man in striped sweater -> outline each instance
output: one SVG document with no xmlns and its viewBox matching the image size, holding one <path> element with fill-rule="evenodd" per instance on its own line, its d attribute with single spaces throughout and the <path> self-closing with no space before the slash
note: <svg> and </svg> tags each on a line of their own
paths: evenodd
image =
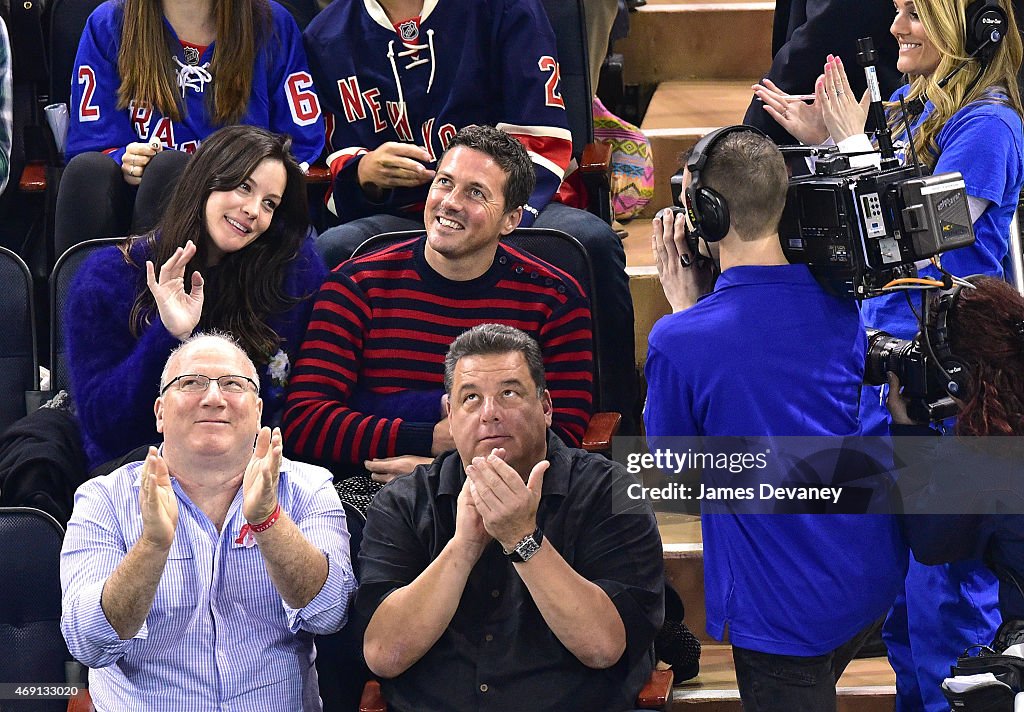
<svg viewBox="0 0 1024 712">
<path fill-rule="evenodd" d="M 455 447 L 443 411 L 443 361 L 449 344 L 463 331 L 479 323 L 500 322 L 522 329 L 540 342 L 554 405 L 553 430 L 571 446 L 579 446 L 592 410 L 592 338 L 590 306 L 579 284 L 568 274 L 528 254 L 498 244 L 501 237 L 517 227 L 534 183 L 534 170 L 525 148 L 515 139 L 493 127 L 469 126 L 458 133 L 440 161 L 425 203 L 426 235 L 341 264 L 329 277 L 319 293 L 304 343 L 290 380 L 283 423 L 286 446 L 304 460 L 321 462 L 340 474 L 353 474 L 366 469 L 383 482 Z"/>
</svg>

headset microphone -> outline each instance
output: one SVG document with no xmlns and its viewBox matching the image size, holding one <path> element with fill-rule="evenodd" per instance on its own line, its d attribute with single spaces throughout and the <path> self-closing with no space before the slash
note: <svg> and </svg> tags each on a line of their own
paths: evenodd
<svg viewBox="0 0 1024 712">
<path fill-rule="evenodd" d="M 948 82 L 974 59 L 980 56 L 983 66 L 991 60 L 1006 33 L 1008 22 L 1007 13 L 993 0 L 974 0 L 966 9 L 966 23 L 965 46 L 968 57 L 960 62 L 937 83 L 938 88 L 944 88 Z M 907 109 L 910 116 L 916 116 L 922 113 L 928 98 L 923 92 L 920 96 L 907 102 Z"/>
</svg>

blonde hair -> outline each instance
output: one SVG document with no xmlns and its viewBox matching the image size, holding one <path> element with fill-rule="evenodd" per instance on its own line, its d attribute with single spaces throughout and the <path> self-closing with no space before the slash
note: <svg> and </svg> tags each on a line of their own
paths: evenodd
<svg viewBox="0 0 1024 712">
<path fill-rule="evenodd" d="M 940 55 L 940 62 L 932 75 L 913 77 L 906 99 L 927 98 L 936 107 L 916 130 L 913 140 L 918 156 L 928 167 L 934 167 L 939 154 L 936 138 L 943 126 L 958 110 L 973 102 L 982 101 L 1007 105 L 1019 114 L 1024 114 L 1017 82 L 1017 73 L 1022 61 L 1022 41 L 1008 0 L 999 0 L 997 4 L 1003 9 L 1008 18 L 1005 35 L 986 65 L 980 57 L 973 58 L 941 89 L 937 82 L 968 57 L 966 46 L 966 8 L 971 0 L 916 0 L 915 6 L 928 37 Z M 897 102 L 887 104 L 890 128 L 896 136 L 902 132 L 902 113 Z M 980 70 L 982 74 L 974 84 Z"/>
<path fill-rule="evenodd" d="M 182 120 L 182 103 L 174 81 L 174 69 L 168 55 L 168 39 L 160 0 L 122 0 L 122 19 L 121 44 L 118 56 L 118 71 L 121 81 L 118 91 L 117 109 L 125 109 L 133 102 L 138 106 L 152 106 L 174 122 Z M 216 43 L 210 69 L 214 79 L 209 111 L 214 123 L 224 125 L 236 123 L 244 116 L 249 103 L 258 43 L 269 40 L 271 24 L 271 9 L 267 0 L 215 0 L 216 28 Z"/>
</svg>

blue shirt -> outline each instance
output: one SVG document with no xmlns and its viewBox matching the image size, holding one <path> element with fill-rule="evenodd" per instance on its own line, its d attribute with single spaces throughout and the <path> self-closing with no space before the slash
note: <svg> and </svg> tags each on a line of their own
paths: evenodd
<svg viewBox="0 0 1024 712">
<path fill-rule="evenodd" d="M 191 502 L 174 478 L 171 483 L 178 502 L 179 517 L 174 539 L 152 607 L 140 631 L 130 640 L 120 640 L 101 609 L 101 594 L 106 581 L 143 532 L 138 500 L 142 463 L 132 463 L 108 475 L 92 479 L 79 488 L 61 552 L 62 630 L 72 655 L 89 667 L 90 692 L 97 710 L 111 712 L 193 711 L 321 710 L 312 635 L 336 632 L 347 620 L 348 605 L 356 586 L 350 559 L 345 516 L 327 470 L 284 459 L 278 490 L 279 502 L 308 541 L 324 553 L 328 561 L 328 578 L 316 596 L 302 609 L 290 609 L 273 585 L 256 544 L 236 543 L 244 523 L 241 487 L 231 504 L 219 533 L 202 511 Z"/>
<path fill-rule="evenodd" d="M 714 291 L 688 310 L 661 318 L 650 333 L 646 372 L 648 396 L 644 414 L 647 436 L 855 436 L 860 433 L 857 405 L 867 342 L 855 302 L 826 294 L 804 265 L 798 265 L 732 267 L 720 275 Z M 702 515 L 705 561 L 705 589 L 708 633 L 721 640 L 728 625 L 729 642 L 744 648 L 783 655 L 813 656 L 830 652 L 887 611 L 902 583 L 906 560 L 894 519 L 887 515 L 742 514 L 724 511 Z"/>
<path fill-rule="evenodd" d="M 940 254 L 943 268 L 960 277 L 982 274 L 1003 278 L 1003 263 L 1008 254 L 1010 223 L 1024 182 L 1024 131 L 1020 115 L 1009 106 L 999 103 L 974 102 L 958 110 L 939 131 L 936 142 L 940 152 L 933 173 L 958 171 L 964 176 L 967 195 L 990 201 L 989 205 L 973 224 L 976 239 L 975 244 Z M 884 330 L 901 339 L 913 339 L 920 327 L 902 291 L 865 300 L 861 308 L 865 324 L 870 327 Z M 866 433 L 886 434 L 889 415 L 884 404 L 886 386 L 865 388 L 862 413 Z M 929 101 L 920 117 L 910 126 L 914 131 L 934 109 L 934 105 Z M 938 270 L 930 264 L 919 270 L 921 277 L 940 278 Z M 898 89 L 891 99 L 897 101 L 909 91 L 909 85 Z M 910 292 L 914 308 L 920 310 L 918 292 Z M 905 145 L 908 139 L 905 132 L 899 139 Z"/>
<path fill-rule="evenodd" d="M 957 111 L 939 131 L 936 141 L 939 152 L 933 173 L 958 171 L 963 175 L 968 195 L 989 201 L 990 205 L 974 223 L 975 244 L 940 254 L 943 269 L 962 277 L 979 274 L 1003 277 L 1002 261 L 1007 257 L 1010 225 L 1024 181 L 1024 131 L 1020 115 L 1006 104 L 974 102 Z M 901 292 L 864 300 L 862 312 L 866 326 L 883 329 L 902 339 L 913 339 L 919 328 L 919 324 L 907 304 L 905 295 Z M 910 126 L 914 131 L 935 108 L 929 100 L 921 116 Z M 937 278 L 941 275 L 932 265 L 920 269 L 921 276 Z M 892 96 L 895 102 L 910 89 L 905 85 Z M 903 133 L 902 142 L 906 144 L 907 138 Z M 918 299 L 913 297 L 916 309 Z"/>
</svg>

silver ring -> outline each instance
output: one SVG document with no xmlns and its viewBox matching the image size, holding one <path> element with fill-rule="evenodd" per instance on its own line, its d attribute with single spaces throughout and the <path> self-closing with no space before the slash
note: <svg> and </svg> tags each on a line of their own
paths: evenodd
<svg viewBox="0 0 1024 712">
<path fill-rule="evenodd" d="M 836 97 L 843 96 L 845 92 L 844 91 L 840 89 L 836 89 L 835 91 Z"/>
<path fill-rule="evenodd" d="M 784 119 L 788 119 L 789 118 L 788 113 L 788 109 L 784 111 L 783 110 L 782 115 Z"/>
</svg>

